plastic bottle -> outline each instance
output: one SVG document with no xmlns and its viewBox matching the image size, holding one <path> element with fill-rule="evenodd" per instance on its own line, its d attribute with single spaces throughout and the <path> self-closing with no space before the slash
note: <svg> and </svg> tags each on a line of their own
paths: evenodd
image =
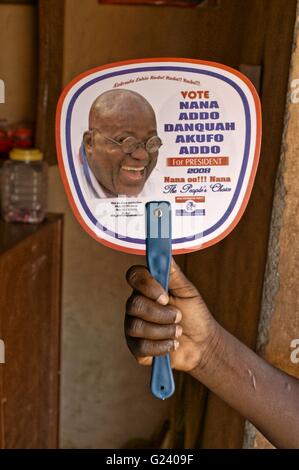
<svg viewBox="0 0 299 470">
<path fill-rule="evenodd" d="M 47 209 L 47 165 L 43 160 L 43 154 L 37 149 L 23 149 L 15 148 L 9 152 L 10 159 L 4 163 L 1 169 L 1 210 L 3 219 L 8 222 L 40 223 L 45 217 Z"/>
</svg>

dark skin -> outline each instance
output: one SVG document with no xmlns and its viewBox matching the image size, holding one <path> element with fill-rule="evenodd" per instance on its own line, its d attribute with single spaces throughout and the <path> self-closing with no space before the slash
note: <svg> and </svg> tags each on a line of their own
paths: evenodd
<svg viewBox="0 0 299 470">
<path fill-rule="evenodd" d="M 134 152 L 127 154 L 122 151 L 121 147 L 104 138 L 108 137 L 120 143 L 129 136 L 135 137 L 139 143 L 157 135 L 157 127 L 155 115 L 152 107 L 141 95 L 129 90 L 110 90 L 99 96 L 92 105 L 89 116 L 89 131 L 85 132 L 83 139 L 88 163 L 93 173 L 108 197 L 114 197 L 118 195 L 137 196 L 142 190 L 146 181 L 149 177 L 157 163 L 158 152 L 148 153 L 143 147 L 138 147 Z"/>
<path fill-rule="evenodd" d="M 144 266 L 133 266 L 127 273 L 127 281 L 134 290 L 127 302 L 125 321 L 125 331 L 128 347 L 140 365 L 151 365 L 152 357 L 169 353 L 172 367 L 189 373 L 206 386 L 252 423 L 278 448 L 299 448 L 299 381 L 266 362 L 219 325 L 210 313 L 199 293 L 173 260 L 171 268 L 168 295 Z"/>
</svg>

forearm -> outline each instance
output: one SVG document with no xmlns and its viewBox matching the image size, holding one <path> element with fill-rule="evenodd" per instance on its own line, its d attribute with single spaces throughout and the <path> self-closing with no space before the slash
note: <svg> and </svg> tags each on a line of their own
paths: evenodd
<svg viewBox="0 0 299 470">
<path fill-rule="evenodd" d="M 261 358 L 222 328 L 219 328 L 220 333 L 203 358 L 199 366 L 194 369 L 191 374 L 252 423 L 278 448 L 299 448 L 299 381 L 268 364 Z"/>
</svg>

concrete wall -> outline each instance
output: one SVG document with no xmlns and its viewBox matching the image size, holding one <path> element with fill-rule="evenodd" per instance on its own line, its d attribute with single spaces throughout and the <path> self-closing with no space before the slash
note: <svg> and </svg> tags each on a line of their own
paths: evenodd
<svg viewBox="0 0 299 470">
<path fill-rule="evenodd" d="M 35 105 L 36 101 L 37 71 L 37 11 L 36 7 L 29 5 L 12 5 L 0 4 L 0 77 L 5 83 L 5 104 L 1 104 L 0 109 L 0 119 L 5 118 L 11 123 L 18 122 L 24 120 L 34 120 L 36 111 Z"/>
</svg>

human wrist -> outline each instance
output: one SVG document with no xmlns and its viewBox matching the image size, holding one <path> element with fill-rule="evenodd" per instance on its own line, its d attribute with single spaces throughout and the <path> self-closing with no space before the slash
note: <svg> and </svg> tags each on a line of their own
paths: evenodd
<svg viewBox="0 0 299 470">
<path fill-rule="evenodd" d="M 198 361 L 195 367 L 189 371 L 190 375 L 191 375 L 197 379 L 202 381 L 202 378 L 207 375 L 213 376 L 216 370 L 220 367 L 223 354 L 224 345 L 223 336 L 224 330 L 217 321 L 212 317 L 209 327 L 209 332 L 204 342 L 198 345 L 201 351 Z"/>
</svg>

